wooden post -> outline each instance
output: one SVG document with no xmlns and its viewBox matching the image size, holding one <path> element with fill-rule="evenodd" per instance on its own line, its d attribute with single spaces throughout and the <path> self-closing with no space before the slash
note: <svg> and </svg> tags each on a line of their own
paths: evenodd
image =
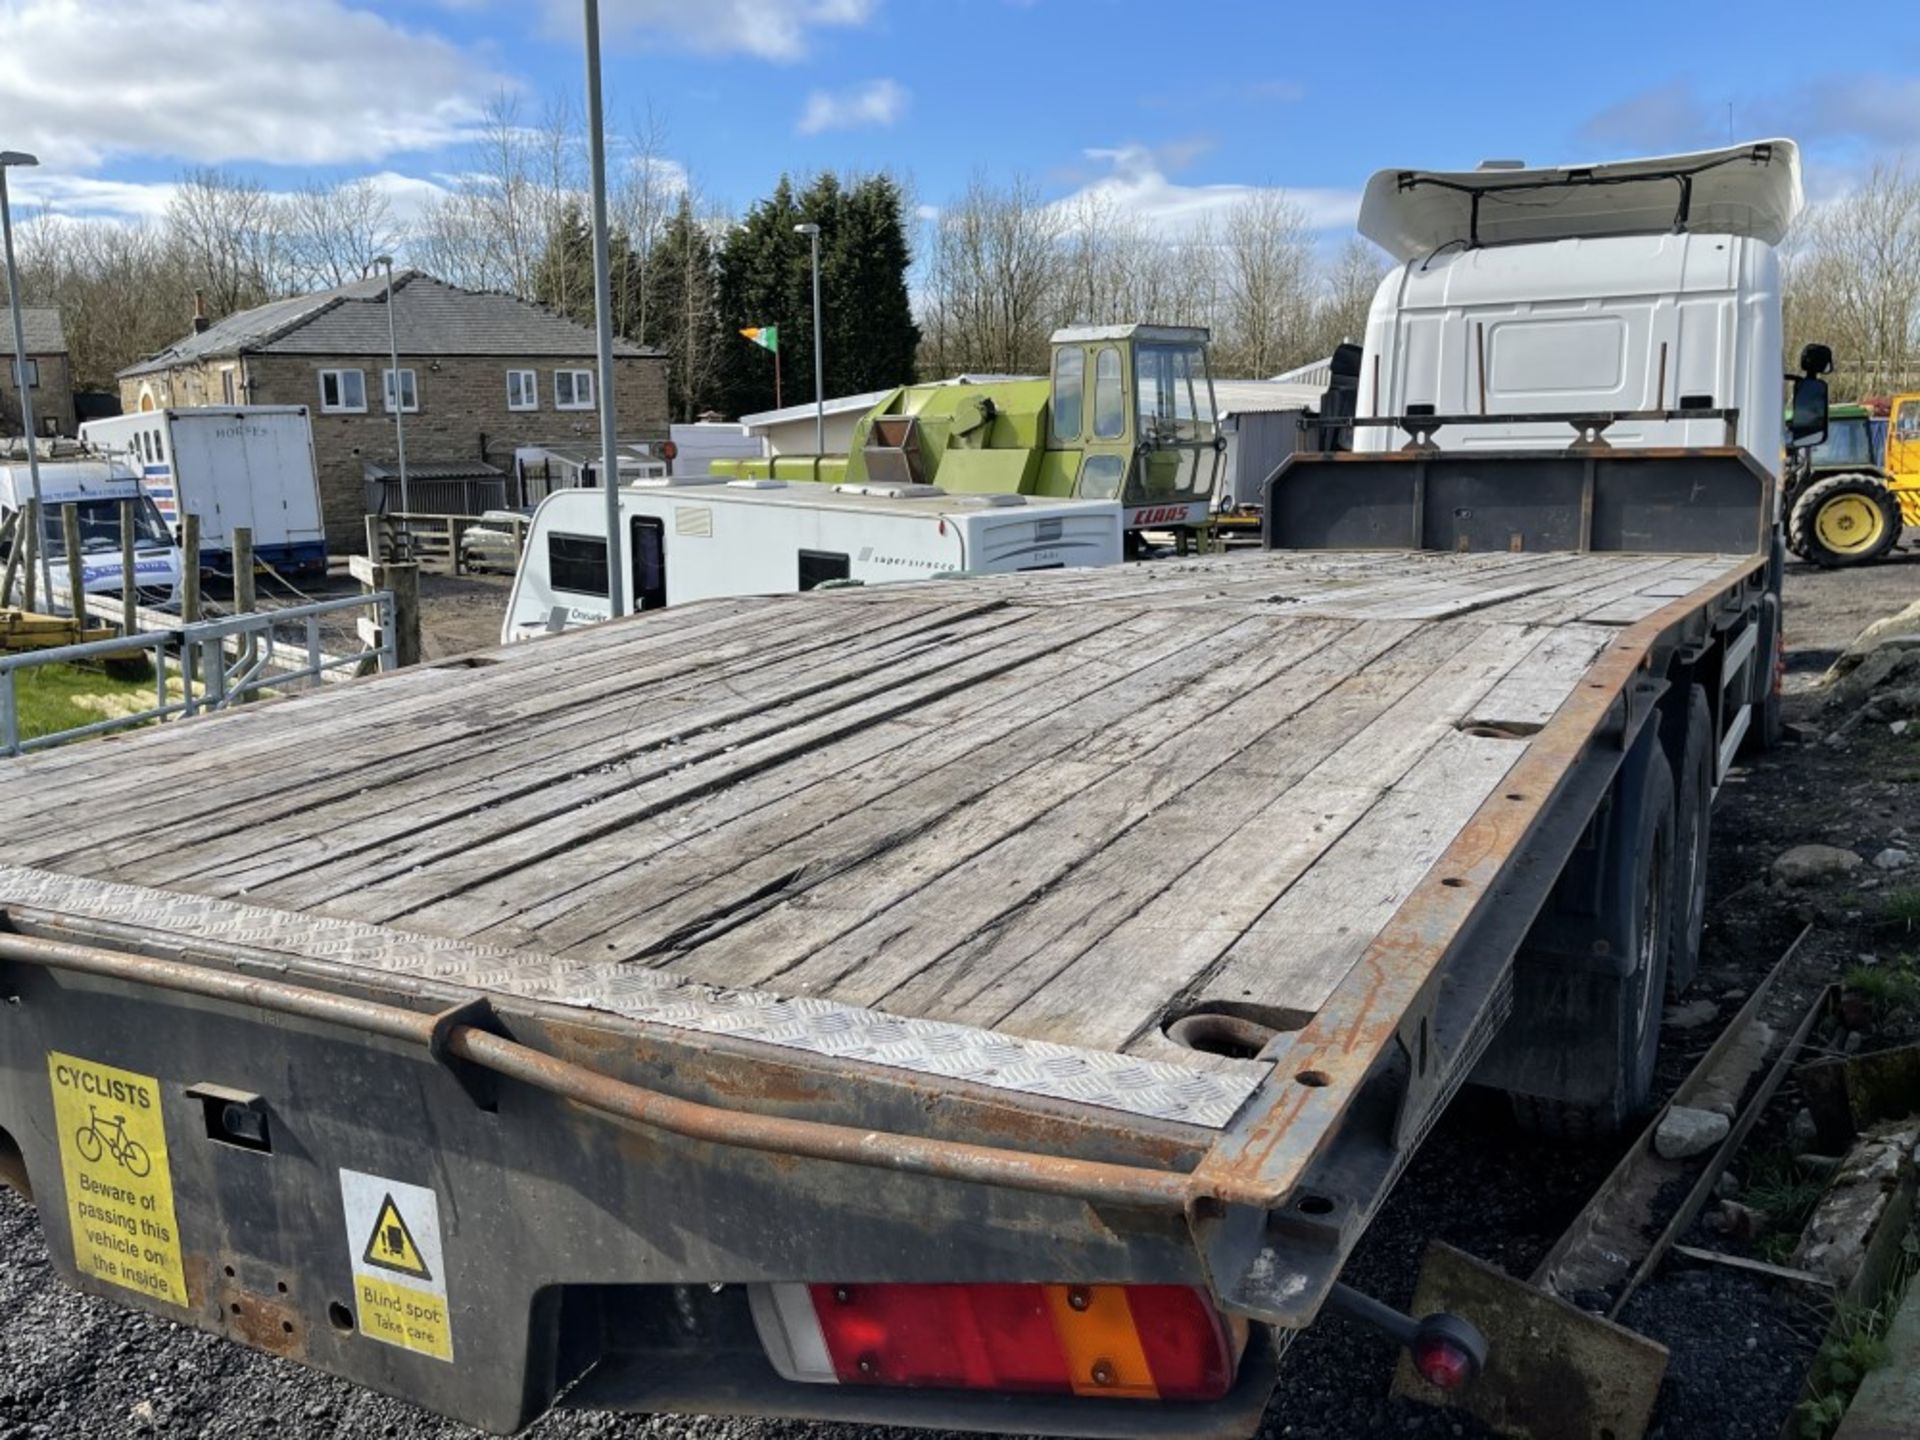
<svg viewBox="0 0 1920 1440">
<path fill-rule="evenodd" d="M 189 624 L 201 619 L 200 524 L 197 514 L 183 511 L 181 518 L 180 537 L 183 559 L 182 621 Z"/>
<path fill-rule="evenodd" d="M 77 503 L 68 503 L 62 506 L 62 527 L 67 573 L 67 592 L 69 613 L 84 626 L 87 617 L 83 553 L 81 546 L 81 529 Z M 54 597 L 48 596 L 49 610 L 54 605 Z"/>
<path fill-rule="evenodd" d="M 0 609 L 11 606 L 17 574 L 24 549 L 24 510 L 14 510 L 0 522 L 0 544 L 5 545 L 7 552 L 4 564 L 4 572 L 0 574 Z"/>
<path fill-rule="evenodd" d="M 38 501 L 28 498 L 25 508 L 28 518 L 23 550 L 24 580 L 24 609 L 30 613 L 36 610 L 37 599 L 36 595 L 40 548 L 44 541 L 42 512 Z"/>
<path fill-rule="evenodd" d="M 393 598 L 393 640 L 396 668 L 418 664 L 421 658 L 421 639 L 419 601 L 419 566 L 417 562 L 395 563 L 379 565 L 375 572 L 377 589 L 391 591 Z"/>
<path fill-rule="evenodd" d="M 122 633 L 129 636 L 138 632 L 138 590 L 136 572 L 136 551 L 134 529 L 134 502 L 131 498 L 118 501 L 118 511 L 122 573 Z"/>
<path fill-rule="evenodd" d="M 235 526 L 232 530 L 233 596 L 236 613 L 250 613 L 256 609 L 256 601 L 253 540 L 251 528 Z"/>
</svg>

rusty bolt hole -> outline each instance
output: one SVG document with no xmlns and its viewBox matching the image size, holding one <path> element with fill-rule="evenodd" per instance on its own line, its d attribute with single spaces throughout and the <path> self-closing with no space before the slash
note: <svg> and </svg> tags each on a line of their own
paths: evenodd
<svg viewBox="0 0 1920 1440">
<path fill-rule="evenodd" d="M 1467 881 L 1460 877 L 1450 877 L 1442 878 L 1441 884 L 1445 887 L 1450 888 L 1462 888 L 1466 886 Z"/>
<path fill-rule="evenodd" d="M 223 1267 L 223 1273 L 228 1278 L 234 1278 L 237 1272 L 233 1266 L 229 1265 Z"/>
<path fill-rule="evenodd" d="M 1310 1069 L 1299 1072 L 1295 1077 L 1297 1082 L 1310 1088 L 1322 1088 L 1330 1084 L 1330 1078 L 1325 1071 Z"/>
<path fill-rule="evenodd" d="M 1309 1193 L 1301 1196 L 1295 1201 L 1294 1208 L 1302 1214 L 1319 1217 L 1330 1215 L 1335 1209 L 1334 1203 L 1330 1198 L 1317 1194 Z"/>
<path fill-rule="evenodd" d="M 334 1329 L 344 1334 L 353 1332 L 355 1328 L 355 1320 L 352 1310 L 344 1303 L 336 1300 L 330 1303 L 327 1308 L 328 1319 Z"/>
</svg>

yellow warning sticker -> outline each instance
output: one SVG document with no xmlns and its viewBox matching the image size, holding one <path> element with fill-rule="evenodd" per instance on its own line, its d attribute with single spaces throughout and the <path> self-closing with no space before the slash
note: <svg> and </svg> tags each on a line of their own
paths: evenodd
<svg viewBox="0 0 1920 1440">
<path fill-rule="evenodd" d="M 154 1078 L 53 1051 L 48 1062 L 75 1264 L 80 1272 L 182 1307 L 188 1306 L 159 1086 Z"/>
<path fill-rule="evenodd" d="M 359 1330 L 375 1340 L 446 1361 L 454 1358 L 437 1195 L 432 1189 L 346 1169 L 339 1172 Z"/>
</svg>

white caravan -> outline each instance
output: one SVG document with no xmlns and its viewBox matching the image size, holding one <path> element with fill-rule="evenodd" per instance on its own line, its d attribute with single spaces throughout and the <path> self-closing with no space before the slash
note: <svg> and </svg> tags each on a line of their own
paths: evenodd
<svg viewBox="0 0 1920 1440">
<path fill-rule="evenodd" d="M 1576 415 L 1615 412 L 1739 410 L 1736 442 L 1776 476 L 1781 464 L 1780 274 L 1775 249 L 1802 203 L 1798 150 L 1791 140 L 1775 139 L 1689 154 L 1608 164 L 1529 169 L 1492 162 L 1472 172 L 1382 171 L 1366 187 L 1358 229 L 1401 262 L 1381 283 L 1370 312 L 1356 404 L 1360 416 Z M 1565 448 L 1574 438 L 1568 423 L 1441 425 L 1430 437 L 1439 448 Z M 1728 443 L 1722 418 L 1616 420 L 1603 433 L 1613 446 L 1714 446 Z M 1359 426 L 1353 440 L 1357 451 L 1397 450 L 1408 438 L 1399 428 Z"/>
<path fill-rule="evenodd" d="M 162 409 L 91 421 L 80 426 L 80 439 L 93 449 L 118 456 L 136 471 L 167 525 L 177 528 L 182 510 L 200 517 L 200 564 L 204 570 L 229 571 L 234 527 L 251 528 L 256 558 L 288 577 L 326 575 L 327 550 L 308 410 L 303 406 L 224 406 Z"/>
<path fill-rule="evenodd" d="M 718 477 L 673 477 L 628 484 L 620 493 L 631 610 L 641 610 L 723 596 L 797 592 L 838 580 L 873 584 L 919 579 L 947 572 L 991 573 L 1118 564 L 1122 556 L 1122 513 L 1117 501 L 1036 501 L 1015 494 L 952 496 L 933 486 L 822 485 L 761 479 L 725 481 Z M 536 510 L 507 607 L 503 643 L 607 619 L 609 614 L 605 498 L 598 489 L 568 489 L 551 494 Z"/>
<path fill-rule="evenodd" d="M 63 513 L 64 506 L 76 505 L 80 524 L 83 588 L 88 593 L 122 594 L 125 585 L 120 527 L 120 501 L 132 500 L 135 547 L 135 585 L 139 605 L 167 609 L 178 604 L 182 572 L 181 553 L 135 472 L 112 459 L 50 460 L 39 465 L 40 487 L 44 507 L 42 540 L 57 593 L 68 589 Z M 0 463 L 0 518 L 23 511 L 32 497 L 30 470 L 24 459 Z M 42 595 L 37 602 L 44 607 L 50 602 Z"/>
</svg>

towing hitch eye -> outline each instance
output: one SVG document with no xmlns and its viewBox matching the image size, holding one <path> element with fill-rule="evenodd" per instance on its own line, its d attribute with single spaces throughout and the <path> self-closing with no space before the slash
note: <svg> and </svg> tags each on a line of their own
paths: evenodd
<svg viewBox="0 0 1920 1440">
<path fill-rule="evenodd" d="M 1489 1349 L 1485 1336 L 1477 1327 L 1462 1317 L 1442 1311 L 1417 1320 L 1343 1283 L 1335 1282 L 1328 1293 L 1324 1308 L 1380 1331 L 1408 1351 L 1417 1372 L 1429 1383 L 1442 1390 L 1462 1389 L 1476 1379 L 1485 1368 Z"/>
</svg>

